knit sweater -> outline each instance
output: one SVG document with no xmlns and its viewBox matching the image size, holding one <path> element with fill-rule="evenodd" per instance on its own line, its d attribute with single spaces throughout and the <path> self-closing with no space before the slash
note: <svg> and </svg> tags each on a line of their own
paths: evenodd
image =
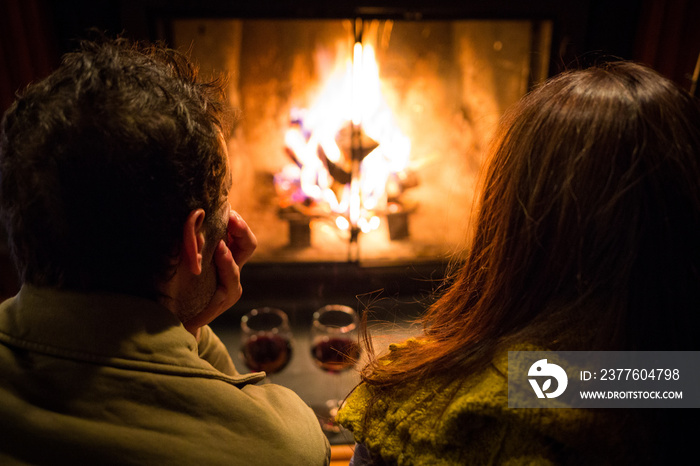
<svg viewBox="0 0 700 466">
<path fill-rule="evenodd" d="M 605 424 L 605 414 L 591 410 L 577 409 L 508 409 L 507 364 L 507 350 L 497 354 L 489 366 L 477 374 L 441 374 L 430 379 L 409 383 L 380 394 L 366 384 L 359 385 L 350 395 L 338 415 L 338 422 L 353 432 L 356 441 L 364 445 L 378 464 L 423 465 L 495 465 L 606 464 L 614 461 L 611 455 L 615 445 L 624 441 L 614 421 L 607 430 L 599 427 Z M 413 339 L 403 344 L 390 346 L 389 362 L 405 346 L 421 344 Z M 529 345 L 523 345 L 510 350 L 542 350 Z M 376 396 L 374 406 L 366 420 L 368 404 Z"/>
</svg>

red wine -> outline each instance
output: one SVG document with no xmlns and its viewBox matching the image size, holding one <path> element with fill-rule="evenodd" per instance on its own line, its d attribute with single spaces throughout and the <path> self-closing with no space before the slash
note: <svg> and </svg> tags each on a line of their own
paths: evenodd
<svg viewBox="0 0 700 466">
<path fill-rule="evenodd" d="M 360 356 L 360 347 L 356 342 L 350 339 L 329 337 L 325 337 L 315 340 L 311 350 L 312 356 L 321 369 L 331 372 L 340 372 L 349 369 L 354 366 Z"/>
<path fill-rule="evenodd" d="M 277 335 L 254 335 L 246 340 L 242 348 L 243 358 L 247 366 L 253 371 L 264 371 L 270 374 L 278 372 L 285 368 L 291 357 L 292 348 L 289 340 Z"/>
</svg>

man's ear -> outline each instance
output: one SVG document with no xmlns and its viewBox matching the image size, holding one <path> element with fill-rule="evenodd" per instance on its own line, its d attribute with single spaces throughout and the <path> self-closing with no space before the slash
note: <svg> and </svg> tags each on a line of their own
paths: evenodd
<svg viewBox="0 0 700 466">
<path fill-rule="evenodd" d="M 197 275 L 201 274 L 202 270 L 203 251 L 205 242 L 205 238 L 203 226 L 205 215 L 204 209 L 196 209 L 189 213 L 183 228 L 183 232 L 181 256 L 181 260 L 183 264 L 192 274 Z"/>
</svg>

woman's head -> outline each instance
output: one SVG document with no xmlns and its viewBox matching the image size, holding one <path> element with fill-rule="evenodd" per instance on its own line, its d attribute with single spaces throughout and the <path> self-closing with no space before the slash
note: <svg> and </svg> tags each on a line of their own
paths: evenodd
<svg viewBox="0 0 700 466">
<path fill-rule="evenodd" d="M 559 74 L 531 92 L 506 114 L 494 143 L 484 182 L 474 236 L 466 260 L 443 296 L 429 309 L 423 319 L 430 349 L 403 358 L 406 363 L 379 370 L 374 380 L 380 384 L 423 373 L 429 373 L 459 364 L 473 367 L 486 363 L 497 344 L 519 337 L 557 349 L 689 349 L 688 329 L 699 321 L 695 315 L 700 307 L 700 112 L 698 102 L 667 79 L 640 65 L 623 62 Z M 366 376 L 379 366 L 369 367 Z"/>
<path fill-rule="evenodd" d="M 487 300 L 481 303 L 493 312 L 502 309 L 501 334 L 521 330 L 540 314 L 559 306 L 577 308 L 605 321 L 621 344 L 637 344 L 632 322 L 649 326 L 654 314 L 681 312 L 683 294 L 697 304 L 700 260 L 697 238 L 700 228 L 700 112 L 697 102 L 669 81 L 644 66 L 622 62 L 559 75 L 528 95 L 507 115 L 494 148 L 483 191 L 477 229 L 469 262 L 468 282 Z M 608 315 L 595 316 L 597 310 Z"/>
</svg>

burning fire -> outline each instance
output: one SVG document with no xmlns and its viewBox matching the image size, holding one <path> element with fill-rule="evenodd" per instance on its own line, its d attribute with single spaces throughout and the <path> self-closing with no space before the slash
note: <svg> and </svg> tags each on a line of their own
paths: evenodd
<svg viewBox="0 0 700 466">
<path fill-rule="evenodd" d="M 308 219 L 328 219 L 339 229 L 351 232 L 351 239 L 359 232 L 368 233 L 378 228 L 382 222 L 381 217 L 404 210 L 399 197 L 403 191 L 416 183 L 408 168 L 411 141 L 399 129 L 380 89 L 379 69 L 376 61 L 374 49 L 371 45 L 357 42 L 351 57 L 341 61 L 327 81 L 315 102 L 309 108 L 292 110 L 290 126 L 285 135 L 285 151 L 292 161 L 274 176 L 282 218 L 297 218 L 299 214 Z"/>
</svg>

